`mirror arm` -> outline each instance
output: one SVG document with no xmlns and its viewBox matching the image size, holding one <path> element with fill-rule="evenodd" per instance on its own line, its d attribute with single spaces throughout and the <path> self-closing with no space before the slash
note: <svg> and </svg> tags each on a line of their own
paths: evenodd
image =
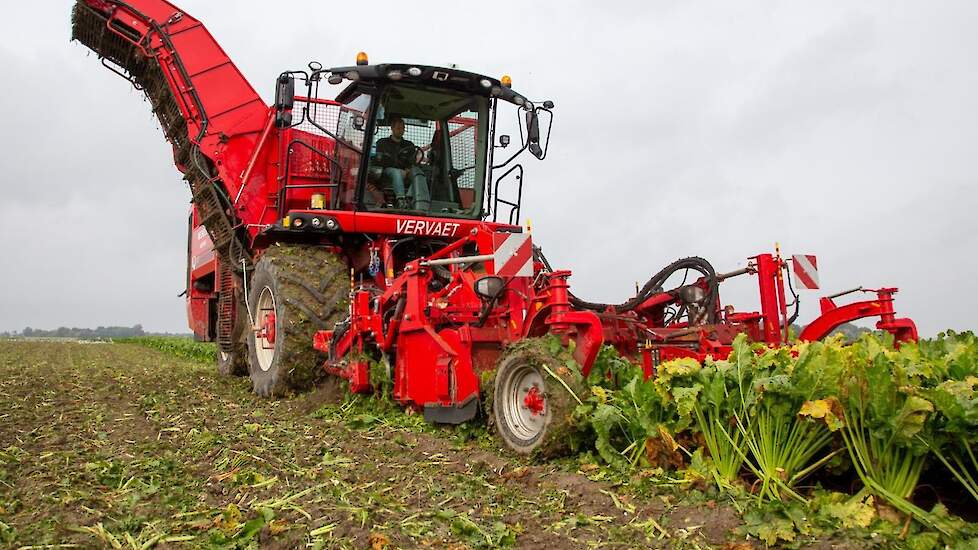
<svg viewBox="0 0 978 550">
<path fill-rule="evenodd" d="M 520 134 L 521 143 L 525 148 L 528 142 L 525 138 L 523 132 L 524 119 L 520 114 L 520 109 L 518 108 L 516 112 L 517 115 L 518 127 Z"/>
<path fill-rule="evenodd" d="M 534 122 L 537 127 L 535 134 L 536 134 L 536 139 L 534 143 L 535 147 L 531 147 L 531 153 L 539 160 L 543 160 L 546 158 L 549 147 L 549 140 L 552 129 L 553 118 L 553 114 L 551 110 L 544 107 L 536 107 L 534 110 Z M 549 117 L 546 135 L 546 139 L 541 146 L 539 127 L 539 118 L 537 114 L 539 111 L 547 112 Z"/>
<path fill-rule="evenodd" d="M 527 140 L 529 144 L 529 149 L 532 155 L 538 159 L 542 159 L 544 155 L 543 149 L 540 144 L 540 133 L 538 112 L 539 108 L 531 106 L 526 112 L 527 132 Z"/>
<path fill-rule="evenodd" d="M 517 118 L 519 123 L 519 127 L 522 147 L 514 153 L 502 163 L 492 165 L 491 169 L 497 169 L 504 168 L 524 151 L 528 149 L 531 143 L 529 139 L 530 135 L 529 127 L 527 130 L 527 135 L 525 140 L 523 134 L 523 117 L 519 115 L 519 111 L 517 111 Z M 553 120 L 552 111 L 543 107 L 534 107 L 532 112 L 539 110 L 547 111 L 550 115 L 550 119 L 548 123 L 547 139 L 544 146 L 541 149 L 542 152 L 540 156 L 535 155 L 539 160 L 543 160 L 546 156 L 549 145 L 549 138 Z M 537 131 L 537 144 L 539 148 L 539 131 Z M 494 144 L 493 149 L 497 148 Z"/>
<path fill-rule="evenodd" d="M 505 161 L 502 164 L 494 165 L 490 168 L 494 169 L 498 169 L 502 168 L 506 166 L 524 151 L 529 147 L 529 143 L 528 141 L 523 144 L 524 145 Z"/>
</svg>

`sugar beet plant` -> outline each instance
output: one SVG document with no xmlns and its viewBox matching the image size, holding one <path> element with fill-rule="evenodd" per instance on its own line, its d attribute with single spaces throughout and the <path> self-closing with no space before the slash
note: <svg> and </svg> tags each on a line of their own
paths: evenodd
<svg viewBox="0 0 978 550">
<path fill-rule="evenodd" d="M 978 377 L 970 376 L 964 380 L 947 380 L 926 393 L 934 403 L 939 413 L 936 428 L 927 439 L 921 439 L 938 459 L 955 477 L 978 504 L 978 459 L 975 452 L 978 447 Z"/>
<path fill-rule="evenodd" d="M 612 348 L 608 347 L 601 351 L 590 376 L 591 396 L 577 411 L 588 420 L 595 434 L 595 447 L 602 459 L 612 466 L 625 470 L 641 466 L 656 466 L 662 463 L 674 462 L 678 446 L 671 434 L 677 425 L 678 418 L 673 410 L 665 405 L 663 398 L 652 384 L 644 381 L 641 369 L 620 357 Z"/>
<path fill-rule="evenodd" d="M 936 410 L 933 429 L 920 438 L 944 467 L 948 469 L 978 504 L 978 422 L 978 338 L 972 333 L 957 334 L 949 333 L 910 349 L 901 349 L 900 362 L 928 365 L 932 370 L 924 373 L 933 384 L 922 392 L 934 405 Z"/>
<path fill-rule="evenodd" d="M 661 365 L 656 379 L 644 380 L 640 369 L 631 367 L 609 349 L 602 352 L 591 380 L 598 388 L 580 409 L 595 432 L 597 453 L 607 462 L 620 469 L 675 465 L 678 461 L 661 459 L 677 449 L 694 462 L 702 455 L 716 485 L 723 491 L 746 491 L 759 500 L 806 500 L 798 485 L 839 455 L 848 457 L 854 477 L 864 485 L 858 498 L 868 493 L 889 502 L 893 507 L 936 529 L 947 531 L 947 523 L 913 504 L 912 497 L 922 472 L 928 466 L 947 469 L 978 502 L 978 341 L 973 334 L 949 334 L 896 349 L 891 339 L 868 335 L 848 346 L 840 340 L 799 344 L 791 348 L 769 349 L 737 339 L 730 357 L 698 363 L 686 358 Z"/>
<path fill-rule="evenodd" d="M 731 356 L 731 361 L 708 361 L 702 367 L 692 359 L 681 359 L 662 366 L 661 376 L 654 381 L 660 393 L 671 397 L 670 405 L 675 407 L 678 417 L 691 426 L 698 434 L 708 458 L 708 466 L 717 485 L 728 490 L 738 479 L 744 462 L 746 443 L 741 433 L 736 427 L 736 413 L 743 404 L 743 388 L 736 376 L 742 361 L 750 361 L 749 352 L 741 342 Z"/>
<path fill-rule="evenodd" d="M 782 500 L 788 497 L 804 500 L 792 487 L 833 457 L 835 453 L 826 451 L 833 438 L 827 426 L 814 418 L 831 414 L 831 408 L 824 405 L 837 388 L 838 372 L 832 348 L 821 343 L 800 346 L 793 350 L 783 348 L 762 353 L 757 348 L 749 349 L 744 340 L 738 340 L 734 355 L 738 356 L 736 372 L 742 400 L 740 410 L 736 412 L 737 429 L 750 451 L 744 462 L 760 484 L 756 493 L 759 499 Z"/>
<path fill-rule="evenodd" d="M 722 488 L 729 488 L 741 479 L 744 468 L 756 478 L 752 489 L 759 499 L 782 500 L 786 498 L 804 499 L 792 487 L 838 453 L 827 450 L 833 438 L 829 430 L 819 419 L 832 412 L 825 412 L 825 398 L 834 392 L 838 378 L 826 353 L 827 348 L 819 343 L 794 349 L 767 350 L 748 344 L 742 336 L 735 341 L 733 351 L 727 360 L 717 361 L 709 360 L 699 369 L 694 361 L 684 360 L 663 367 L 663 375 L 654 384 L 668 386 L 679 416 L 689 416 L 692 424 L 699 434 L 710 460 L 715 481 Z"/>
<path fill-rule="evenodd" d="M 846 362 L 840 394 L 844 420 L 838 430 L 842 437 L 856 473 L 867 489 L 885 499 L 896 508 L 932 526 L 936 523 L 926 512 L 912 504 L 910 498 L 917 485 L 927 457 L 927 448 L 918 441 L 918 436 L 924 435 L 928 418 L 933 411 L 933 404 L 919 395 L 919 380 L 898 364 L 876 339 L 865 339 L 847 349 L 844 358 Z"/>
</svg>

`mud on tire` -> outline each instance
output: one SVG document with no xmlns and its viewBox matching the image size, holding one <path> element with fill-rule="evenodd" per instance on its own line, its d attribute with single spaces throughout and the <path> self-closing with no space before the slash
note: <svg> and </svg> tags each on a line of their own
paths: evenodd
<svg viewBox="0 0 978 550">
<path fill-rule="evenodd" d="M 555 351 L 554 341 L 545 338 L 524 341 L 508 349 L 500 359 L 491 386 L 491 394 L 486 395 L 490 427 L 508 448 L 517 454 L 550 457 L 561 456 L 573 450 L 573 443 L 579 430 L 573 414 L 580 401 L 587 399 L 589 392 L 577 366 L 569 367 L 570 354 L 563 348 Z M 536 391 L 543 400 L 542 410 L 535 414 L 525 406 L 527 390 L 534 386 L 538 387 Z"/>
<path fill-rule="evenodd" d="M 273 246 L 260 257 L 249 283 L 249 305 L 255 325 L 247 337 L 249 352 L 248 369 L 255 393 L 263 397 L 274 397 L 309 389 L 325 374 L 320 367 L 323 357 L 313 347 L 313 335 L 317 330 L 331 329 L 336 321 L 345 314 L 349 290 L 346 261 L 324 248 L 311 246 Z M 267 316 L 270 302 L 274 313 L 274 342 L 263 339 L 256 330 Z"/>
</svg>

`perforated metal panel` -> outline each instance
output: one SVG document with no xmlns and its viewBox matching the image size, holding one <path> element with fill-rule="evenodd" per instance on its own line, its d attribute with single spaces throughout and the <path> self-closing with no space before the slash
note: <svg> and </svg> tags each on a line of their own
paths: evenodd
<svg viewBox="0 0 978 550">
<path fill-rule="evenodd" d="M 477 137 L 475 120 L 455 119 L 448 122 L 453 169 L 464 170 L 459 177 L 457 186 L 461 189 L 472 189 L 475 185 L 476 141 Z"/>
<path fill-rule="evenodd" d="M 326 104 L 308 101 L 303 101 L 297 98 L 292 112 L 294 128 L 303 131 L 320 136 L 328 135 L 319 127 L 324 128 L 335 135 L 338 131 L 340 118 L 340 105 Z"/>
</svg>

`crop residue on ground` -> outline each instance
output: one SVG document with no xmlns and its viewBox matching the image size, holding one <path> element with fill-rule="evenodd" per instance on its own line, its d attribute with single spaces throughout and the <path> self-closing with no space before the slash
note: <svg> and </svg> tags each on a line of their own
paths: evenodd
<svg viewBox="0 0 978 550">
<path fill-rule="evenodd" d="M 425 547 L 482 548 L 508 546 L 548 548 L 721 545 L 737 538 L 738 519 L 731 508 L 686 491 L 639 498 L 617 482 L 604 481 L 605 472 L 583 458 L 549 464 L 522 463 L 503 454 L 481 428 L 442 430 L 424 425 L 420 418 L 359 401 L 330 401 L 325 389 L 289 400 L 269 401 L 253 397 L 247 379 L 219 377 L 212 363 L 183 359 L 132 344 L 89 346 L 72 343 L 0 341 L 0 546 L 74 544 L 83 547 L 245 547 L 256 544 L 274 547 Z"/>
</svg>

